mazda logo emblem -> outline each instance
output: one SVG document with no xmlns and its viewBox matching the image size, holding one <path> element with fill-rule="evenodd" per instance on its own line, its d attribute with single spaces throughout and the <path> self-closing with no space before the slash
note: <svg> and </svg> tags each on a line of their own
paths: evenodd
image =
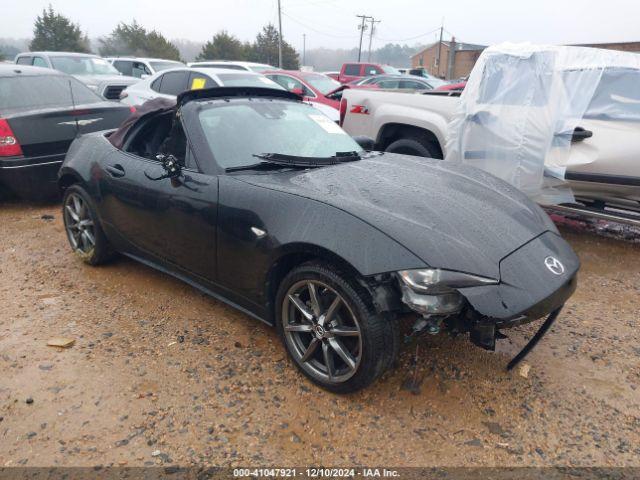
<svg viewBox="0 0 640 480">
<path fill-rule="evenodd" d="M 565 271 L 564 265 L 556 258 L 552 256 L 547 256 L 544 261 L 545 265 L 553 274 L 558 275 L 562 275 Z"/>
</svg>

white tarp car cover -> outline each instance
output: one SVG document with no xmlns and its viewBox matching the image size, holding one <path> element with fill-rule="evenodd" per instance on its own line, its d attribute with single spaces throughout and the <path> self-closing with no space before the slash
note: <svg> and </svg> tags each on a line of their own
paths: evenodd
<svg viewBox="0 0 640 480">
<path fill-rule="evenodd" d="M 587 161 L 569 158 L 573 132 L 587 112 L 613 118 L 640 117 L 640 54 L 580 47 L 547 46 L 528 44 L 502 44 L 485 49 L 476 63 L 449 126 L 446 149 L 446 160 L 462 162 L 478 167 L 507 181 L 541 203 L 560 203 L 573 201 L 573 196 L 563 180 L 565 172 L 572 162 Z M 624 74 L 631 71 L 633 75 Z"/>
</svg>

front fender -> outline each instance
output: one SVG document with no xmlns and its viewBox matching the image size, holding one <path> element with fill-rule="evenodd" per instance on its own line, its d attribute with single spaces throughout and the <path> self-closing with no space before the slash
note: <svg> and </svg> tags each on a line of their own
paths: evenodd
<svg viewBox="0 0 640 480">
<path fill-rule="evenodd" d="M 299 245 L 310 246 L 330 252 L 343 260 L 362 276 L 368 276 L 405 269 L 426 268 L 425 263 L 389 236 L 362 220 L 338 208 L 301 196 L 243 182 L 231 177 L 221 177 L 220 190 L 218 234 L 218 278 L 229 287 L 237 290 L 261 304 L 265 304 L 264 287 L 271 266 L 283 255 L 290 253 Z"/>
<path fill-rule="evenodd" d="M 439 113 L 415 107 L 409 106 L 390 104 L 384 104 L 377 108 L 375 113 L 374 130 L 377 134 L 376 143 L 380 143 L 385 126 L 390 125 L 404 125 L 430 131 L 437 139 L 443 151 L 446 143 L 447 119 Z"/>
</svg>

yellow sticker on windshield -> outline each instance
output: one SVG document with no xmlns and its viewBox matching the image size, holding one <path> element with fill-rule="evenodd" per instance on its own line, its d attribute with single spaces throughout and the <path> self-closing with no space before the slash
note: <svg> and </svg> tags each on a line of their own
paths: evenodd
<svg viewBox="0 0 640 480">
<path fill-rule="evenodd" d="M 193 78 L 191 86 L 191 90 L 203 89 L 204 88 L 206 83 L 206 79 L 204 78 Z"/>
</svg>

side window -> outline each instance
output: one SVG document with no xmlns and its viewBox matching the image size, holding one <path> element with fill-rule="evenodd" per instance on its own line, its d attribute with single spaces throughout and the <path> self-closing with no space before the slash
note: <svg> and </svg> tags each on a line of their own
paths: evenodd
<svg viewBox="0 0 640 480">
<path fill-rule="evenodd" d="M 138 62 L 132 62 L 132 66 L 130 75 L 135 77 L 137 78 L 141 78 L 143 74 L 144 75 L 150 75 L 151 73 L 150 71 L 144 63 Z"/>
<path fill-rule="evenodd" d="M 218 86 L 218 84 L 212 80 L 209 76 L 201 74 L 193 71 L 190 75 L 188 83 L 188 90 L 195 90 L 208 88 L 212 88 Z"/>
<path fill-rule="evenodd" d="M 353 76 L 360 76 L 360 65 L 358 64 L 347 64 L 344 71 L 344 75 Z"/>
<path fill-rule="evenodd" d="M 379 68 L 373 65 L 366 65 L 364 75 L 367 76 L 375 75 L 383 73 Z"/>
<path fill-rule="evenodd" d="M 429 88 L 426 84 L 419 82 L 407 80 L 404 80 L 400 82 L 400 87 L 398 88 L 405 89 L 427 89 Z"/>
<path fill-rule="evenodd" d="M 176 72 L 169 72 L 162 76 L 162 80 L 160 87 L 159 92 L 163 94 L 176 96 L 186 90 L 187 90 L 187 80 L 190 72 L 186 71 L 178 71 Z"/>
<path fill-rule="evenodd" d="M 298 80 L 292 77 L 285 75 L 276 75 L 277 80 L 273 79 L 275 81 L 287 90 L 290 91 L 301 91 L 303 96 L 315 97 L 315 94 L 302 83 Z"/>
<path fill-rule="evenodd" d="M 130 61 L 120 60 L 116 60 L 113 62 L 113 66 L 120 72 L 124 75 L 131 76 L 132 76 L 132 62 Z"/>
<path fill-rule="evenodd" d="M 161 75 L 151 83 L 150 88 L 155 91 L 159 93 L 160 91 L 161 82 L 164 75 Z"/>
<path fill-rule="evenodd" d="M 41 57 L 36 56 L 36 57 L 33 58 L 33 65 L 36 66 L 41 67 L 48 68 L 47 62 Z"/>
<path fill-rule="evenodd" d="M 179 135 L 173 135 L 174 127 L 173 120 L 176 116 L 172 113 L 155 116 L 143 124 L 137 131 L 133 132 L 133 136 L 130 141 L 126 141 L 125 150 L 133 154 L 153 161 L 157 161 L 156 156 L 161 153 L 175 155 L 179 160 L 184 161 L 186 146 L 186 142 L 184 142 L 184 147 L 180 153 L 179 143 L 180 139 Z"/>
<path fill-rule="evenodd" d="M 32 57 L 28 56 L 18 57 L 16 64 L 26 65 L 31 65 L 32 63 Z"/>
<path fill-rule="evenodd" d="M 384 80 L 377 83 L 376 84 L 379 88 L 390 89 L 395 89 L 399 88 L 399 81 L 397 80 Z"/>
</svg>

